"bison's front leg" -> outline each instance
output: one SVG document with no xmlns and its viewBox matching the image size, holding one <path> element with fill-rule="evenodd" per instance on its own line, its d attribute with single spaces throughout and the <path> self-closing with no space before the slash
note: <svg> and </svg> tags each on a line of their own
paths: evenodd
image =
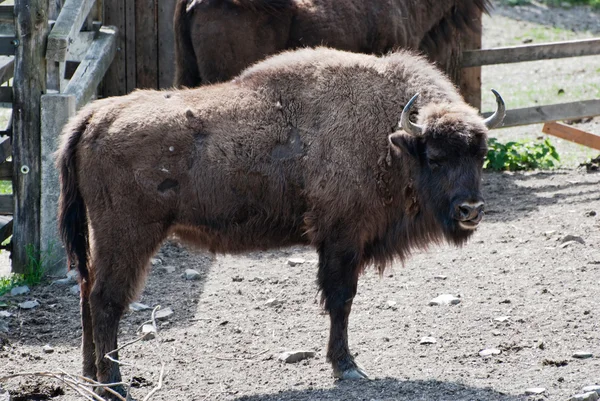
<svg viewBox="0 0 600 401">
<path fill-rule="evenodd" d="M 331 324 L 327 355 L 327 360 L 332 363 L 334 377 L 342 379 L 356 379 L 367 378 L 367 374 L 359 367 L 350 353 L 348 343 L 348 322 L 353 299 L 356 293 L 359 270 L 359 256 L 354 250 L 335 244 L 324 244 L 319 247 L 319 260 L 318 283 L 322 293 L 322 299 L 325 309 L 329 312 Z"/>
</svg>

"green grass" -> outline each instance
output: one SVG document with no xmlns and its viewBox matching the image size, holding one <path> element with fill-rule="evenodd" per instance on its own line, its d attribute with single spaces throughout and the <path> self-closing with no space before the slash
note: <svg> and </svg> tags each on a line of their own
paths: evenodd
<svg viewBox="0 0 600 401">
<path fill-rule="evenodd" d="M 12 288 L 25 285 L 32 287 L 40 283 L 44 276 L 44 269 L 43 265 L 44 261 L 42 257 L 39 257 L 31 245 L 26 247 L 26 251 L 28 258 L 28 265 L 24 274 L 17 274 L 13 273 L 5 277 L 0 277 L 0 296 L 10 291 Z"/>
<path fill-rule="evenodd" d="M 0 194 L 4 195 L 8 194 L 12 194 L 12 182 L 10 181 L 0 181 Z"/>
</svg>

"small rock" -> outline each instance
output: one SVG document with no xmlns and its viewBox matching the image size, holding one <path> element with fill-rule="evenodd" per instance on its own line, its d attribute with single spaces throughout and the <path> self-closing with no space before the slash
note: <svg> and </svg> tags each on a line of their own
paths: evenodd
<svg viewBox="0 0 600 401">
<path fill-rule="evenodd" d="M 71 277 L 67 277 L 65 278 L 59 279 L 52 282 L 51 285 L 60 285 L 60 286 L 64 285 L 68 285 L 73 283 L 76 281 Z"/>
<path fill-rule="evenodd" d="M 570 398 L 569 401 L 598 401 L 600 397 L 597 392 L 593 391 L 592 391 L 584 393 L 578 394 L 577 394 Z"/>
<path fill-rule="evenodd" d="M 160 265 L 159 268 L 160 270 L 170 274 L 174 273 L 176 270 L 175 266 L 169 265 Z"/>
<path fill-rule="evenodd" d="M 582 391 L 584 393 L 593 392 L 591 391 L 598 393 L 596 394 L 600 395 L 600 385 L 591 385 L 583 388 Z"/>
<path fill-rule="evenodd" d="M 232 276 L 232 281 L 235 282 L 241 282 L 245 279 L 241 276 L 234 276 L 233 278 Z"/>
<path fill-rule="evenodd" d="M 54 352 L 53 346 L 52 348 L 49 344 L 45 344 L 42 349 L 44 353 L 49 354 Z"/>
<path fill-rule="evenodd" d="M 538 395 L 542 394 L 546 392 L 546 389 L 544 388 L 538 387 L 540 388 L 529 388 L 525 390 L 525 395 Z"/>
<path fill-rule="evenodd" d="M 151 340 L 155 338 L 157 333 L 157 331 L 155 327 L 151 324 L 144 324 L 142 327 L 142 334 L 144 335 L 143 340 Z"/>
<path fill-rule="evenodd" d="M 201 277 L 200 273 L 197 271 L 193 269 L 186 269 L 184 275 L 185 279 L 188 280 L 199 280 Z"/>
<path fill-rule="evenodd" d="M 11 397 L 9 392 L 1 387 L 0 388 L 0 401 L 11 401 Z"/>
<path fill-rule="evenodd" d="M 163 263 L 161 259 L 155 258 L 151 258 L 151 265 L 154 266 L 162 265 Z"/>
<path fill-rule="evenodd" d="M 277 300 L 276 298 L 272 298 L 268 300 L 267 300 L 264 305 L 270 307 L 275 307 L 283 304 L 283 301 Z"/>
<path fill-rule="evenodd" d="M 586 212 L 585 215 L 587 217 L 593 217 L 597 215 L 597 212 L 593 210 Z"/>
<path fill-rule="evenodd" d="M 79 276 L 78 271 L 76 270 L 69 270 L 66 275 L 67 277 L 68 278 L 72 280 L 73 282 L 78 280 Z"/>
<path fill-rule="evenodd" d="M 501 336 L 502 334 L 503 333 L 497 330 L 494 330 L 491 332 L 493 336 Z"/>
<path fill-rule="evenodd" d="M 153 309 L 149 306 L 141 303 L 135 302 L 134 302 L 129 305 L 129 309 L 132 311 L 141 311 Z"/>
<path fill-rule="evenodd" d="M 0 320 L 0 333 L 7 333 L 9 332 L 9 328 L 8 323 L 2 320 Z"/>
<path fill-rule="evenodd" d="M 568 247 L 577 243 L 576 241 L 568 241 L 566 242 L 565 242 L 560 245 L 559 244 L 559 248 L 563 249 Z"/>
<path fill-rule="evenodd" d="M 30 290 L 28 286 L 18 286 L 20 287 L 16 287 L 12 288 L 10 292 L 11 296 L 14 296 L 26 294 L 30 292 Z"/>
<path fill-rule="evenodd" d="M 70 288 L 70 292 L 73 294 L 78 295 L 80 292 L 80 286 L 77 284 Z"/>
<path fill-rule="evenodd" d="M 434 276 L 434 279 L 439 280 L 446 280 L 447 278 L 447 276 L 443 275 L 438 275 Z"/>
<path fill-rule="evenodd" d="M 462 301 L 461 300 L 450 294 L 443 294 L 439 296 L 430 301 L 429 304 L 430 306 L 445 305 L 453 305 L 458 304 Z"/>
<path fill-rule="evenodd" d="M 173 310 L 169 307 L 166 307 L 168 308 L 158 310 L 155 314 L 155 318 L 158 320 L 164 320 L 174 314 Z"/>
<path fill-rule="evenodd" d="M 581 244 L 585 244 L 585 242 L 583 238 L 579 236 L 571 235 L 567 235 L 560 239 L 561 244 L 562 244 L 573 241 Z"/>
<path fill-rule="evenodd" d="M 509 320 L 511 316 L 500 316 L 502 317 L 498 317 L 493 320 L 496 322 L 504 322 Z"/>
<path fill-rule="evenodd" d="M 7 311 L 0 311 L 0 318 L 8 318 L 12 316 L 12 313 L 11 313 Z"/>
<path fill-rule="evenodd" d="M 437 340 L 433 337 L 424 337 L 420 340 L 420 344 L 423 345 L 428 345 L 437 343 Z"/>
<path fill-rule="evenodd" d="M 577 359 L 586 359 L 594 357 L 592 356 L 594 355 L 590 352 L 582 351 L 577 351 L 579 352 L 575 352 L 572 356 Z"/>
<path fill-rule="evenodd" d="M 30 301 L 26 301 L 18 304 L 18 306 L 22 309 L 31 309 L 36 307 L 40 305 L 38 301 L 37 300 L 34 300 Z"/>
<path fill-rule="evenodd" d="M 301 264 L 305 263 L 305 259 L 301 258 L 291 258 L 288 260 L 288 264 L 293 267 Z"/>
<path fill-rule="evenodd" d="M 313 351 L 301 351 L 288 351 L 281 353 L 278 357 L 278 359 L 286 363 L 295 363 L 301 361 L 305 359 L 314 357 L 317 354 Z"/>
<path fill-rule="evenodd" d="M 397 310 L 397 302 L 395 301 L 390 301 L 392 300 L 388 301 L 387 302 L 386 304 L 388 308 L 393 310 Z"/>
<path fill-rule="evenodd" d="M 501 351 L 497 349 L 484 349 L 479 352 L 479 355 L 483 357 L 488 357 L 501 354 Z"/>
</svg>

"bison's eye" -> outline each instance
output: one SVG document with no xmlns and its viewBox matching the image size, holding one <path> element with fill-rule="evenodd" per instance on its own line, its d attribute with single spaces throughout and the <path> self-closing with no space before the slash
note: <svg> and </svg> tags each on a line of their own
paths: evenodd
<svg viewBox="0 0 600 401">
<path fill-rule="evenodd" d="M 441 167 L 442 165 L 442 160 L 437 158 L 428 158 L 427 160 L 429 165 L 432 169 L 436 169 Z"/>
</svg>

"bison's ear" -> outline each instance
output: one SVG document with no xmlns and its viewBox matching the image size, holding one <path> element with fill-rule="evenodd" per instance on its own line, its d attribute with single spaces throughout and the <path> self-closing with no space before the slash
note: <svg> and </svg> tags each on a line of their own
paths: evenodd
<svg viewBox="0 0 600 401">
<path fill-rule="evenodd" d="M 389 137 L 389 140 L 391 145 L 396 151 L 405 153 L 414 157 L 418 157 L 418 138 L 413 135 L 403 132 L 393 132 Z"/>
</svg>

